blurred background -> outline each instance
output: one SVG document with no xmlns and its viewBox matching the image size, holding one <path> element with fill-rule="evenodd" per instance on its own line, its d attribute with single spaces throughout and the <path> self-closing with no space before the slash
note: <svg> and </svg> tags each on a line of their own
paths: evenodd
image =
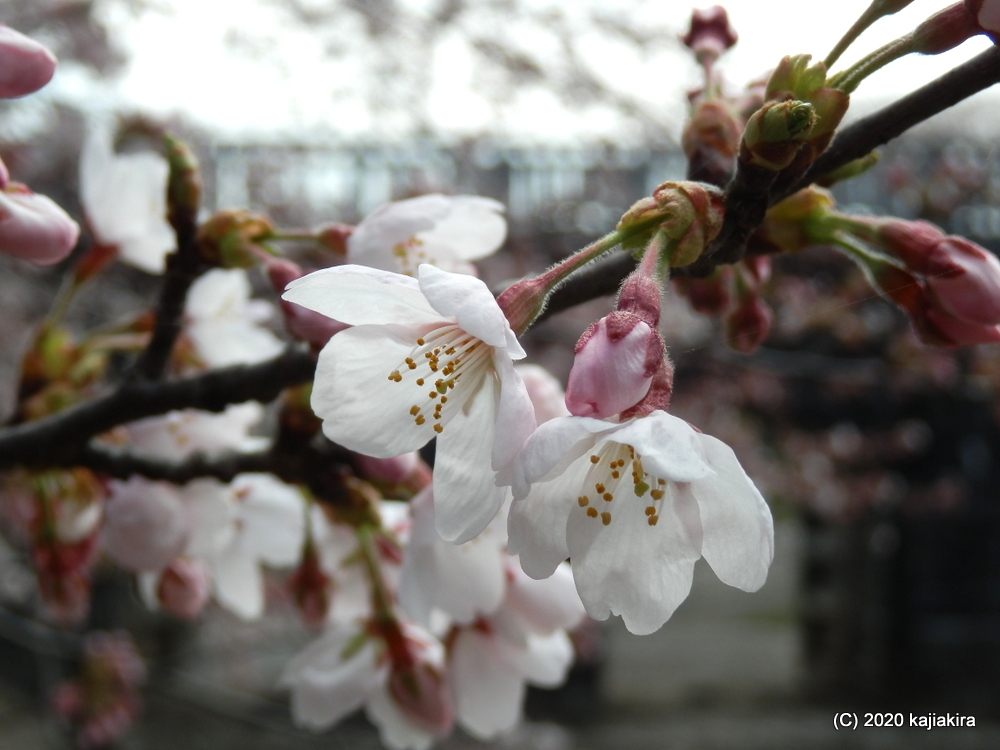
<svg viewBox="0 0 1000 750">
<path fill-rule="evenodd" d="M 580 661 L 564 690 L 531 694 L 525 728 L 495 746 L 547 750 L 618 747 L 658 748 L 1000 747 L 1000 414 L 1000 353 L 994 348 L 948 352 L 920 346 L 902 314 L 875 296 L 851 264 L 819 248 L 777 261 L 765 295 L 777 315 L 770 339 L 752 356 L 728 350 L 719 322 L 695 314 L 679 295 L 669 295 L 662 328 L 677 369 L 673 412 L 730 444 L 772 505 L 777 524 L 775 560 L 765 589 L 752 596 L 727 588 L 700 562 L 691 597 L 658 633 L 638 639 L 614 620 L 579 634 Z M 77 189 L 78 152 L 90 122 L 119 117 L 137 142 L 164 126 L 182 134 L 201 159 L 207 186 L 206 210 L 241 207 L 268 214 L 283 229 L 358 220 L 387 200 L 433 191 L 487 195 L 505 203 L 511 230 L 505 250 L 481 265 L 492 285 L 540 269 L 610 229 L 627 206 L 665 180 L 684 178 L 686 163 L 679 147 L 688 90 L 699 86 L 699 70 L 677 38 L 688 28 L 689 6 L 641 0 L 213 0 L 0 0 L 0 20 L 46 43 L 62 60 L 54 81 L 34 97 L 0 103 L 0 151 L 12 174 L 80 216 Z M 120 748 L 376 747 L 375 735 L 360 718 L 318 737 L 294 729 L 275 681 L 285 663 L 307 640 L 278 577 L 271 582 L 274 606 L 260 623 L 245 623 L 216 608 L 195 628 L 143 612 L 129 580 L 109 569 L 99 571 L 91 628 L 125 627 L 135 633 L 150 674 L 144 718 Z M 998 92 L 987 91 L 890 144 L 876 169 L 836 189 L 841 210 L 924 219 L 1000 251 L 1000 147 L 996 142 Z M 0 545 L 0 750 L 66 747 L 67 739 L 45 711 L 49 692 L 67 670 L 68 637 L 31 618 L 34 582 L 21 552 Z M 726 6 L 742 40 L 721 62 L 733 92 L 761 76 L 786 52 L 823 56 L 868 2 L 858 0 L 829 4 L 739 0 Z M 61 269 L 37 270 L 0 256 L 0 395 L 10 407 L 19 350 L 53 297 Z M 983 49 L 989 41 L 975 40 L 941 59 L 905 60 L 873 76 L 857 94 L 847 121 L 892 100 Z M 613 303 L 605 298 L 553 317 L 528 336 L 530 355 L 565 381 L 576 338 Z M 138 271 L 116 267 L 107 281 L 114 293 L 82 295 L 70 315 L 82 326 L 96 325 L 147 304 L 157 280 Z M 843 710 L 974 714 L 977 729 L 833 731 L 832 713 Z M 848 62 L 911 28 L 941 4 L 919 1 L 866 34 Z M 445 748 L 484 747 L 457 734 Z"/>
</svg>

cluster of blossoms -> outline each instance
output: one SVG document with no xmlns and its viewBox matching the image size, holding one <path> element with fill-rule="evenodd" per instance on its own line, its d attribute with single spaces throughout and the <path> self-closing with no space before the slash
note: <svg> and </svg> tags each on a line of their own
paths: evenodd
<svg viewBox="0 0 1000 750">
<path fill-rule="evenodd" d="M 273 329 L 277 313 L 315 372 L 312 384 L 289 387 L 274 408 L 226 396 L 212 401 L 216 412 L 166 409 L 89 434 L 79 467 L 60 454 L 56 469 L 27 468 L 5 477 L 5 513 L 30 550 L 42 597 L 53 619 L 73 625 L 87 615 L 90 567 L 101 554 L 133 574 L 147 606 L 190 621 L 214 603 L 245 620 L 263 615 L 266 568 L 288 571 L 285 592 L 318 636 L 281 675 L 298 725 L 321 731 L 363 706 L 389 747 L 425 748 L 457 727 L 486 740 L 515 726 L 527 685 L 558 686 L 575 658 L 570 634 L 584 619 L 619 616 L 633 634 L 651 634 L 668 620 L 690 591 L 695 563 L 702 557 L 724 583 L 751 592 L 763 586 L 775 549 L 770 509 L 730 448 L 669 411 L 675 375 L 661 331 L 661 299 L 670 274 L 697 309 L 722 316 L 729 344 L 748 352 L 765 341 L 772 315 L 763 298 L 773 255 L 831 243 L 856 259 L 878 289 L 907 312 L 924 341 L 943 346 L 1000 341 L 1000 261 L 981 248 L 923 223 L 843 216 L 819 187 L 790 192 L 828 145 L 861 79 L 902 53 L 940 51 L 973 33 L 995 33 L 996 3 L 968 1 L 934 16 L 900 41 L 835 76 L 826 75 L 841 50 L 815 65 L 807 54 L 784 58 L 769 78 L 738 102 L 724 98 L 715 63 L 737 38 L 721 8 L 696 14 L 686 41 L 705 71 L 705 86 L 692 97 L 693 116 L 683 141 L 696 181 L 666 182 L 630 208 L 613 232 L 535 278 L 517 281 L 496 298 L 472 266 L 502 245 L 507 229 L 501 204 L 485 197 L 429 195 L 385 205 L 357 225 L 329 224 L 307 232 L 281 233 L 266 217 L 227 209 L 199 221 L 197 165 L 181 143 L 166 138 L 166 154 L 115 154 L 112 131 L 94 126 L 83 147 L 80 192 L 91 242 L 64 293 L 70 295 L 115 257 L 149 273 L 169 272 L 155 322 L 142 315 L 115 331 L 75 341 L 58 323 L 69 297 L 60 298 L 25 357 L 15 426 L 44 421 L 95 396 L 114 350 L 139 353 L 131 384 L 280 361 L 288 345 Z M 590 325 L 577 342 L 566 389 L 527 358 L 521 339 L 559 285 L 589 262 L 619 247 L 643 257 L 619 289 L 615 310 Z M 143 676 L 134 654 L 115 638 L 86 646 L 84 678 L 60 691 L 55 703 L 91 747 L 114 741 L 139 708 L 134 689 Z M 0 164 L 0 250 L 42 265 L 63 259 L 77 242 L 78 227 L 56 206 L 10 181 Z M 0 96 L 22 96 L 45 84 L 56 62 L 40 45 L 0 26 Z M 329 266 L 308 272 L 276 249 L 286 239 L 313 242 Z M 280 307 L 251 297 L 253 265 L 281 297 Z M 876 1 L 867 23 L 902 5 Z M 755 221 L 729 220 L 732 205 L 742 206 Z M 418 453 L 434 441 L 433 467 Z"/>
</svg>

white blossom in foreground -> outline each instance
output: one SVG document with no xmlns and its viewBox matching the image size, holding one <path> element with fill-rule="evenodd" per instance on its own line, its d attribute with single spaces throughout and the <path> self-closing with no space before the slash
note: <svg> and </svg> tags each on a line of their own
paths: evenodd
<svg viewBox="0 0 1000 750">
<path fill-rule="evenodd" d="M 259 363 L 278 355 L 284 348 L 282 341 L 273 333 L 259 324 L 272 317 L 274 308 L 265 301 L 251 299 L 251 287 L 245 271 L 241 269 L 213 269 L 199 277 L 192 286 L 186 301 L 185 314 L 186 329 L 200 359 L 209 368 Z"/>
<path fill-rule="evenodd" d="M 87 220 L 98 244 L 118 248 L 120 260 L 141 270 L 156 274 L 164 272 L 166 255 L 175 247 L 174 233 L 166 219 L 166 198 L 168 167 L 166 160 L 158 154 L 151 152 L 116 154 L 113 148 L 111 131 L 106 128 L 96 127 L 89 132 L 83 147 L 80 164 L 80 197 Z"/>
<path fill-rule="evenodd" d="M 482 281 L 465 275 L 448 273 L 425 264 L 419 267 L 418 279 L 352 264 L 324 269 L 292 282 L 283 298 L 353 326 L 335 335 L 319 355 L 312 399 L 313 410 L 323 419 L 323 431 L 332 441 L 365 455 L 388 459 L 416 449 L 437 437 L 437 449 L 434 472 L 435 509 L 439 534 L 449 541 L 465 541 L 476 535 L 493 519 L 503 499 L 505 488 L 495 486 L 496 472 L 506 472 L 535 423 L 531 401 L 512 361 L 526 356 L 502 311 Z"/>
<path fill-rule="evenodd" d="M 631 633 L 648 634 L 662 626 L 689 593 L 695 561 L 703 556 L 723 582 L 749 592 L 764 584 L 773 553 L 773 525 L 770 510 L 729 447 L 717 439 L 697 432 L 682 420 L 659 410 L 621 423 L 569 416 L 544 423 L 527 441 L 515 467 L 514 501 L 509 515 L 509 552 L 519 554 L 523 570 L 534 578 L 547 578 L 566 557 L 571 559 L 576 586 L 589 614 L 597 620 L 620 614 Z"/>
<path fill-rule="evenodd" d="M 414 276 L 420 264 L 428 263 L 446 271 L 474 273 L 470 262 L 488 256 L 498 249 L 506 237 L 506 222 L 503 216 L 503 205 L 495 200 L 477 196 L 449 196 L 431 194 L 383 205 L 361 221 L 348 238 L 346 245 L 347 262 Z"/>
</svg>

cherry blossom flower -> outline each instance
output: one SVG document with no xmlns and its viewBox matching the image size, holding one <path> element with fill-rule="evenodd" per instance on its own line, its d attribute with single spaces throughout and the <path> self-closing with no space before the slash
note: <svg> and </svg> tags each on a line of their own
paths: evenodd
<svg viewBox="0 0 1000 750">
<path fill-rule="evenodd" d="M 347 262 L 414 276 L 420 264 L 428 263 L 447 271 L 471 273 L 475 270 L 469 262 L 488 256 L 498 249 L 506 237 L 506 223 L 503 217 L 503 205 L 491 199 L 477 196 L 449 196 L 432 194 L 386 204 L 377 209 L 357 226 L 346 240 Z"/>
<path fill-rule="evenodd" d="M 79 236 L 79 227 L 62 208 L 46 196 L 33 193 L 20 183 L 10 182 L 0 188 L 0 251 L 42 266 L 52 265 L 64 259 L 74 248 Z"/>
<path fill-rule="evenodd" d="M 184 555 L 203 561 L 211 571 L 214 598 L 222 605 L 243 619 L 255 619 L 262 614 L 264 606 L 264 587 L 261 566 L 292 567 L 298 559 L 303 540 L 305 512 L 304 501 L 299 491 L 266 474 L 246 474 L 238 476 L 229 487 L 210 479 L 196 480 L 185 486 L 183 496 L 191 521 L 192 534 Z"/>
<path fill-rule="evenodd" d="M 571 558 L 577 588 L 591 618 L 605 619 L 611 614 L 620 614 L 631 633 L 651 634 L 665 622 L 689 593 L 695 560 L 703 556 L 723 582 L 750 592 L 763 585 L 773 553 L 773 524 L 767 505 L 728 447 L 719 440 L 696 432 L 685 422 L 660 410 L 620 423 L 579 417 L 558 418 L 542 425 L 527 441 L 515 467 L 514 502 L 510 510 L 508 550 L 519 555 L 524 571 L 534 578 L 546 578 L 567 557 Z"/>
<path fill-rule="evenodd" d="M 274 308 L 265 301 L 251 299 L 250 284 L 244 269 L 213 269 L 203 275 L 192 285 L 186 302 L 185 313 L 186 330 L 201 360 L 209 368 L 262 362 L 275 356 L 284 349 L 281 339 L 259 324 L 271 317 Z"/>
<path fill-rule="evenodd" d="M 506 536 L 503 519 L 496 519 L 477 537 L 459 546 L 445 541 L 436 532 L 432 488 L 428 487 L 409 502 L 413 523 L 404 556 L 399 589 L 400 607 L 417 622 L 429 626 L 435 609 L 441 610 L 452 620 L 461 624 L 472 623 L 477 617 L 495 612 L 502 603 L 506 587 L 505 558 L 504 550 Z"/>
<path fill-rule="evenodd" d="M 57 64 L 57 60 L 53 53 L 40 43 L 18 32 L 6 25 L 0 23 L 0 99 L 17 98 L 34 92 L 45 86 L 53 77 Z"/>
<path fill-rule="evenodd" d="M 504 489 L 495 485 L 495 472 L 507 470 L 534 425 L 533 410 L 525 388 L 512 363 L 525 355 L 506 318 L 483 282 L 469 276 L 447 273 L 424 263 L 416 279 L 354 264 L 324 269 L 290 283 L 284 298 L 354 327 L 335 335 L 319 355 L 311 403 L 329 439 L 354 451 L 379 458 L 390 458 L 414 450 L 437 436 L 434 482 L 438 532 L 448 541 L 467 541 L 486 527 L 501 505 Z"/>
<path fill-rule="evenodd" d="M 126 263 L 149 273 L 158 274 L 164 272 L 166 255 L 175 247 L 175 236 L 166 218 L 166 200 L 168 165 L 164 157 L 152 152 L 118 154 L 114 152 L 111 132 L 108 128 L 94 127 L 88 134 L 81 153 L 80 168 L 80 198 L 90 228 L 98 244 L 117 248 L 120 258 Z"/>
<path fill-rule="evenodd" d="M 187 544 L 190 531 L 188 517 L 178 489 L 168 484 L 134 477 L 126 482 L 112 482 L 102 530 L 102 543 L 105 550 L 121 566 L 132 571 L 158 571 L 164 568 L 182 552 Z"/>
<path fill-rule="evenodd" d="M 444 680 L 444 650 L 440 642 L 412 622 L 398 622 L 394 638 L 383 637 L 373 623 L 334 624 L 287 665 L 280 684 L 291 690 L 293 719 L 297 725 L 318 731 L 329 728 L 354 711 L 365 705 L 367 715 L 378 726 L 382 742 L 391 748 L 421 750 L 451 729 L 452 714 Z"/>
<path fill-rule="evenodd" d="M 449 652 L 449 673 L 458 724 L 477 739 L 488 740 L 512 729 L 520 722 L 526 684 L 549 688 L 561 685 L 574 659 L 574 650 L 566 630 L 575 627 L 584 615 L 584 610 L 574 586 L 569 566 L 564 563 L 558 566 L 552 576 L 543 580 L 533 580 L 522 572 L 513 558 L 508 558 L 506 592 L 502 603 L 495 613 L 455 632 Z"/>
</svg>

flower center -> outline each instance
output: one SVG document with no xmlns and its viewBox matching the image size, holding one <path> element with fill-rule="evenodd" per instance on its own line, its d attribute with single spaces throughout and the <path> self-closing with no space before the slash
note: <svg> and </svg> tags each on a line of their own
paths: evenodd
<svg viewBox="0 0 1000 750">
<path fill-rule="evenodd" d="M 491 347 L 467 333 L 454 323 L 438 328 L 416 339 L 408 357 L 388 375 L 388 379 L 412 389 L 415 401 L 408 411 L 417 426 L 429 424 L 436 433 L 442 433 L 444 426 L 464 401 L 462 397 L 456 398 L 453 393 L 462 379 L 463 390 L 474 387 L 490 363 Z"/>
<path fill-rule="evenodd" d="M 599 451 L 588 458 L 592 464 L 584 483 L 584 492 L 576 500 L 589 518 L 599 519 L 606 526 L 611 523 L 613 506 L 618 499 L 648 498 L 645 513 L 648 525 L 653 526 L 657 525 L 667 482 L 644 470 L 641 457 L 631 446 L 609 441 L 602 446 Z"/>
<path fill-rule="evenodd" d="M 423 248 L 424 243 L 414 235 L 402 242 L 396 244 L 392 249 L 392 253 L 397 259 L 399 263 L 399 273 L 416 278 L 417 267 L 424 263 L 435 264 L 436 260 L 428 255 Z"/>
</svg>

